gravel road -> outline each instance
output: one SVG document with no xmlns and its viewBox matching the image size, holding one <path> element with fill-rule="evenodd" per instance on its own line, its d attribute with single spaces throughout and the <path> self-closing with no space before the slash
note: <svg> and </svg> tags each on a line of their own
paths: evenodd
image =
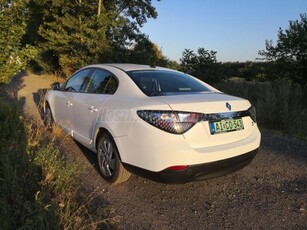
<svg viewBox="0 0 307 230">
<path fill-rule="evenodd" d="M 116 216 L 119 222 L 114 228 L 119 229 L 227 229 L 307 229 L 307 146 L 306 142 L 274 134 L 269 131 L 262 130 L 262 141 L 260 151 L 252 163 L 243 169 L 227 176 L 179 185 L 171 185 L 158 183 L 133 175 L 128 182 L 114 186 L 103 181 L 96 169 L 96 161 L 95 154 L 89 151 L 69 138 L 65 139 L 64 151 L 66 155 L 89 166 L 80 181 L 86 189 L 91 190 L 99 188 L 102 192 L 102 199 L 94 205 L 111 205 L 114 210 L 113 216 Z M 38 111 L 33 102 L 33 96 L 41 86 L 51 84 L 36 76 L 27 75 L 22 77 L 23 86 L 20 92 L 26 99 L 24 105 L 25 111 L 31 111 L 31 116 L 36 109 L 38 118 Z"/>
</svg>

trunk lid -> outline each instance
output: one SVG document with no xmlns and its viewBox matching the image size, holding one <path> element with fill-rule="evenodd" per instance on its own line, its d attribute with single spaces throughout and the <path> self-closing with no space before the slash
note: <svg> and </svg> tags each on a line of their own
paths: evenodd
<svg viewBox="0 0 307 230">
<path fill-rule="evenodd" d="M 220 93 L 204 93 L 185 95 L 161 96 L 153 98 L 169 105 L 173 110 L 177 111 L 196 112 L 206 114 L 215 114 L 242 111 L 248 110 L 251 105 L 249 101 L 241 98 Z M 211 147 L 224 146 L 227 144 L 241 141 L 249 137 L 257 128 L 257 124 L 255 124 L 249 116 L 246 116 L 241 119 L 244 125 L 244 129 L 216 134 L 212 134 L 210 131 L 210 121 L 203 121 L 196 124 L 189 130 L 183 134 L 186 141 L 193 148 L 206 148 Z"/>
<path fill-rule="evenodd" d="M 209 93 L 204 93 L 181 95 L 174 95 L 151 97 L 157 100 L 167 104 L 174 110 L 196 112 L 208 114 L 215 113 L 221 113 L 238 111 L 247 110 L 251 106 L 249 101 L 241 98 L 220 93 L 211 92 Z"/>
</svg>

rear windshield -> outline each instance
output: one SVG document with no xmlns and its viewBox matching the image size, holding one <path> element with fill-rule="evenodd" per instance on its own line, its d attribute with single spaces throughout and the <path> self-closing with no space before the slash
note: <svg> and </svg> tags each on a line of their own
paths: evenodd
<svg viewBox="0 0 307 230">
<path fill-rule="evenodd" d="M 177 94 L 192 93 L 198 92 L 211 91 L 207 87 L 202 84 L 188 75 L 178 72 L 167 71 L 161 70 L 147 70 L 141 71 L 129 71 L 128 74 L 139 88 L 148 96 L 157 96 L 173 94 Z"/>
</svg>

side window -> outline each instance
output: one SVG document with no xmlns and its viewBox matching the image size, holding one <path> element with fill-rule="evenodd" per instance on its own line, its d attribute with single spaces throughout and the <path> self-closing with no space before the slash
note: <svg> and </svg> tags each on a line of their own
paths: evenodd
<svg viewBox="0 0 307 230">
<path fill-rule="evenodd" d="M 105 91 L 105 94 L 114 94 L 116 91 L 118 87 L 118 83 L 115 77 L 113 76 L 112 76 L 109 81 L 107 87 Z"/>
<path fill-rule="evenodd" d="M 108 72 L 103 70 L 97 69 L 96 69 L 92 75 L 90 82 L 88 85 L 86 92 L 88 93 L 107 94 L 112 94 L 116 91 L 117 87 L 117 82 L 115 78 Z"/>
<path fill-rule="evenodd" d="M 65 91 L 74 92 L 82 92 L 86 89 L 88 84 L 90 81 L 89 72 L 90 74 L 91 69 L 86 69 L 80 71 L 71 77 L 67 82 L 64 89 Z"/>
</svg>

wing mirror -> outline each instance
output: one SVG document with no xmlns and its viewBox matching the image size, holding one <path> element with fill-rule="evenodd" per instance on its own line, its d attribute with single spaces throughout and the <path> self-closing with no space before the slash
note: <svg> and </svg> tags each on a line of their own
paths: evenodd
<svg viewBox="0 0 307 230">
<path fill-rule="evenodd" d="M 59 82 L 55 82 L 50 85 L 51 90 L 60 90 L 61 85 L 60 84 Z"/>
</svg>

